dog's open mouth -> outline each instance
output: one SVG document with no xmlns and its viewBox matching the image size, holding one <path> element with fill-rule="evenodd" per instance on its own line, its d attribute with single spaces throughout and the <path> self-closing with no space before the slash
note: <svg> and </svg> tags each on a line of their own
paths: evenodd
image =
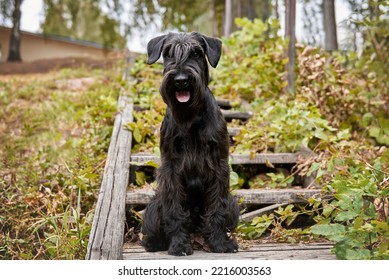
<svg viewBox="0 0 389 280">
<path fill-rule="evenodd" d="M 190 97 L 190 91 L 186 90 L 179 90 L 181 91 L 176 91 L 176 98 L 180 103 L 184 103 L 189 101 Z"/>
</svg>

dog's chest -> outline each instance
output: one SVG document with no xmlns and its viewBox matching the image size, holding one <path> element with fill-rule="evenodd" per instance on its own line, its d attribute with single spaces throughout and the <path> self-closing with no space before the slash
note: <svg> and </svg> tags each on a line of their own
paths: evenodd
<svg viewBox="0 0 389 280">
<path fill-rule="evenodd" d="M 212 136 L 211 138 L 203 127 L 198 129 L 194 129 L 189 131 L 185 133 L 180 134 L 175 140 L 174 146 L 173 148 L 178 155 L 185 157 L 193 157 L 198 161 L 202 158 L 206 158 L 210 151 L 210 146 L 212 146 Z"/>
</svg>

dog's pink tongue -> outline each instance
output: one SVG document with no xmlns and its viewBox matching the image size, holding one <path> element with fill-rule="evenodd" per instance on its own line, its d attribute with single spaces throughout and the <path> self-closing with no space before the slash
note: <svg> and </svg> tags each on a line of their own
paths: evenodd
<svg viewBox="0 0 389 280">
<path fill-rule="evenodd" d="M 185 103 L 185 102 L 189 101 L 190 97 L 190 92 L 188 91 L 177 91 L 176 93 L 176 97 L 179 102 L 181 103 Z"/>
</svg>

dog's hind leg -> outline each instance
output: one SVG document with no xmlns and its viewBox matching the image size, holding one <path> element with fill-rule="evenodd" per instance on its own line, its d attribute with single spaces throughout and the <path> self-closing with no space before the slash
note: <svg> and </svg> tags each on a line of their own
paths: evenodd
<svg viewBox="0 0 389 280">
<path fill-rule="evenodd" d="M 165 221 L 165 234 L 169 237 L 170 241 L 168 252 L 171 255 L 182 256 L 189 255 L 193 254 L 193 251 L 189 236 L 188 230 L 187 229 L 189 221 L 189 211 L 185 211 L 181 206 L 174 203 L 171 207 L 166 207 L 167 213 Z"/>
<path fill-rule="evenodd" d="M 142 243 L 146 251 L 152 252 L 159 251 L 166 251 L 169 246 L 169 241 L 165 234 L 162 221 L 162 202 L 157 194 L 151 201 L 148 205 L 143 215 L 142 232 L 143 236 Z"/>
<path fill-rule="evenodd" d="M 239 208 L 236 199 L 228 191 L 228 164 L 226 169 L 220 168 L 225 172 L 219 172 L 217 179 L 208 189 L 206 196 L 206 206 L 205 214 L 203 218 L 204 225 L 203 234 L 210 250 L 217 253 L 232 253 L 238 251 L 238 245 L 236 240 L 230 238 L 227 234 L 227 232 L 236 228 L 239 216 Z"/>
<path fill-rule="evenodd" d="M 225 206 L 230 203 L 224 199 L 219 202 L 214 204 L 215 209 L 212 209 L 215 211 L 208 211 L 205 217 L 205 226 L 203 230 L 204 236 L 209 248 L 212 252 L 219 253 L 233 253 L 238 251 L 238 246 L 236 240 L 232 239 L 227 235 L 227 231 L 236 227 L 236 222 L 235 224 L 231 224 L 237 215 L 228 211 L 235 211 L 235 209 L 229 209 Z"/>
</svg>

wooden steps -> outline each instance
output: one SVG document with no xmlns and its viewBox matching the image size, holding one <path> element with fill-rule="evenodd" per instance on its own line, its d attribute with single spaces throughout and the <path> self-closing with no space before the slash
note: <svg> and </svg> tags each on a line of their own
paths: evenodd
<svg viewBox="0 0 389 280">
<path fill-rule="evenodd" d="M 103 178 L 89 240 L 86 259 L 129 259 L 172 259 L 177 257 L 167 255 L 167 252 L 147 253 L 140 247 L 133 244 L 124 244 L 126 216 L 126 206 L 130 208 L 135 206 L 144 208 L 153 195 L 153 191 L 140 190 L 134 191 L 129 191 L 131 167 L 137 168 L 146 165 L 151 162 L 159 162 L 159 158 L 152 154 L 131 154 L 132 133 L 124 128 L 125 124 L 132 121 L 132 113 L 134 106 L 131 99 L 122 93 L 118 101 L 118 111 L 116 115 Z M 331 244 L 321 244 L 293 245 L 287 244 L 257 244 L 235 254 L 214 254 L 201 251 L 197 251 L 185 259 L 328 259 L 335 258 L 330 253 Z M 296 188 L 286 189 L 243 189 L 234 191 L 234 195 L 243 200 L 243 205 L 261 205 L 261 208 L 241 216 L 242 220 L 248 221 L 257 215 L 273 211 L 280 206 L 284 206 L 290 203 L 305 203 L 308 198 L 320 195 L 320 190 L 316 189 Z M 231 154 L 231 165 L 294 165 L 299 157 L 310 155 L 310 151 L 302 151 L 295 153 L 242 155 L 238 154 Z M 237 112 L 229 109 L 234 107 L 227 101 L 219 102 L 220 106 L 227 109 L 222 112 L 226 119 L 239 119 L 244 121 L 251 117 L 251 113 Z M 229 133 L 231 137 L 238 135 L 241 131 L 237 128 L 229 128 Z"/>
</svg>

